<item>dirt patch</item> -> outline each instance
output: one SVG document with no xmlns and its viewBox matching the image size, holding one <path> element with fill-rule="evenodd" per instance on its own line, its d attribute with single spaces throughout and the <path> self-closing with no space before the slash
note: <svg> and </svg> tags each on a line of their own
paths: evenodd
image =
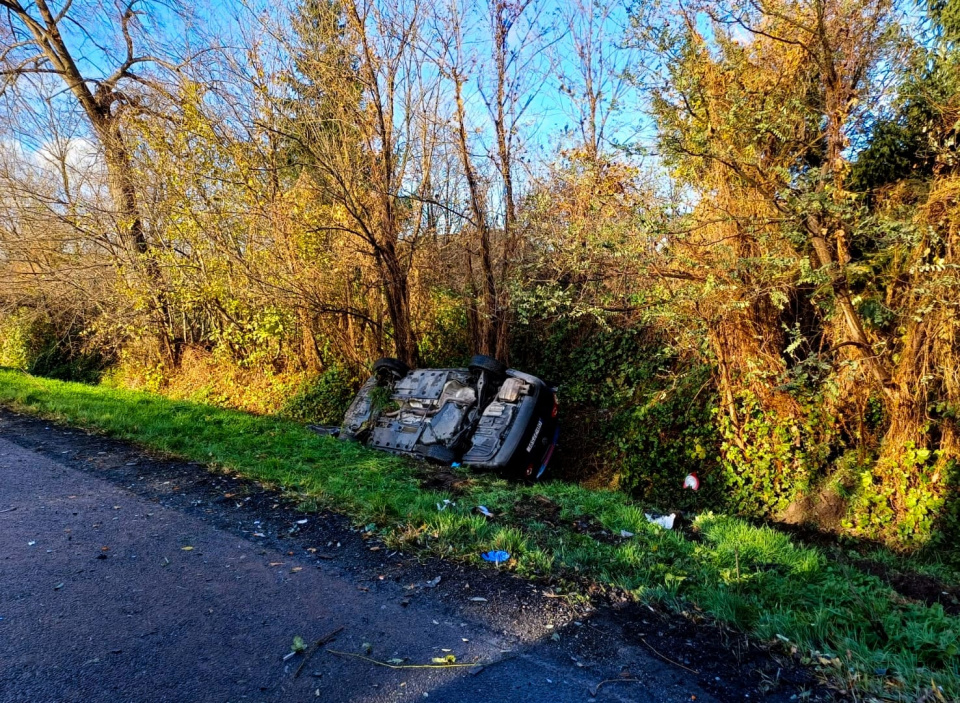
<svg viewBox="0 0 960 703">
<path fill-rule="evenodd" d="M 893 571 L 879 563 L 867 560 L 859 560 L 850 562 L 861 570 L 879 578 L 904 597 L 931 605 L 938 602 L 949 615 L 960 615 L 960 587 L 948 585 L 933 577 L 922 574 Z"/>
<path fill-rule="evenodd" d="M 613 534 L 607 530 L 601 525 L 591 518 L 582 517 L 575 520 L 570 523 L 574 530 L 581 534 L 587 535 L 598 542 L 609 544 L 618 544 L 624 541 L 624 537 L 618 534 Z"/>
<path fill-rule="evenodd" d="M 455 496 L 461 495 L 474 483 L 470 478 L 458 475 L 447 468 L 423 464 L 417 467 L 416 474 L 422 488 L 439 491 L 448 492 Z"/>
<path fill-rule="evenodd" d="M 809 523 L 798 525 L 779 523 L 772 526 L 788 534 L 796 541 L 804 545 L 824 550 L 837 562 L 851 565 L 882 580 L 902 596 L 929 605 L 940 603 L 949 615 L 960 615 L 960 585 L 949 584 L 931 576 L 914 572 L 897 571 L 881 563 L 867 559 L 852 558 L 851 551 L 862 553 L 866 551 L 885 549 L 881 542 L 860 538 L 856 539 L 817 529 Z"/>
<path fill-rule="evenodd" d="M 696 623 L 691 620 L 665 617 L 638 604 L 630 604 L 619 610 L 624 618 L 623 632 L 626 637 L 639 642 L 658 658 L 697 672 L 701 686 L 720 699 L 728 699 L 738 694 L 730 685 L 730 676 L 740 676 L 742 681 L 764 693 L 809 685 L 809 674 L 797 669 L 788 655 L 773 652 L 752 642 L 742 634 L 712 624 Z"/>
<path fill-rule="evenodd" d="M 510 511 L 513 516 L 523 521 L 537 521 L 549 526 L 557 526 L 561 523 L 559 506 L 544 496 L 534 494 L 533 498 L 520 500 L 515 503 Z"/>
<path fill-rule="evenodd" d="M 790 504 L 780 517 L 780 522 L 790 525 L 800 525 L 809 524 L 825 531 L 836 531 L 841 527 L 841 523 L 849 508 L 848 502 L 834 491 L 828 488 L 823 488 L 815 497 L 807 496 Z"/>
<path fill-rule="evenodd" d="M 522 522 L 538 522 L 551 527 L 555 527 L 565 524 L 580 534 L 586 535 L 600 542 L 611 544 L 620 543 L 623 538 L 610 532 L 591 517 L 582 516 L 570 521 L 562 520 L 559 506 L 545 496 L 536 495 L 532 497 L 518 500 L 510 510 L 512 517 Z"/>
<path fill-rule="evenodd" d="M 572 482 L 583 483 L 594 488 L 603 488 L 608 487 L 615 482 L 617 471 L 613 462 L 609 461 L 604 450 L 602 429 L 611 415 L 610 411 L 565 406 L 560 414 L 560 432 L 558 449 L 555 453 L 548 470 L 549 476 Z M 561 404 L 563 400 L 561 391 Z"/>
</svg>

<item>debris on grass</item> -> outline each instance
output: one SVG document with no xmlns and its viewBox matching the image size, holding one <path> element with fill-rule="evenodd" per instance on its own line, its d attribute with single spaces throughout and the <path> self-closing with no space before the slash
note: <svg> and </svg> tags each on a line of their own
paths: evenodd
<svg viewBox="0 0 960 703">
<path fill-rule="evenodd" d="M 669 530 L 673 528 L 676 517 L 676 513 L 672 513 L 668 515 L 658 515 L 647 513 L 643 513 L 648 522 L 659 526 L 665 529 Z"/>
<path fill-rule="evenodd" d="M 487 507 L 482 505 L 478 505 L 476 509 L 478 512 L 486 517 L 491 518 L 495 516 Z"/>
<path fill-rule="evenodd" d="M 510 555 L 508 552 L 501 550 L 495 550 L 483 553 L 482 552 L 481 557 L 483 560 L 497 564 L 505 562 L 510 559 Z"/>
</svg>

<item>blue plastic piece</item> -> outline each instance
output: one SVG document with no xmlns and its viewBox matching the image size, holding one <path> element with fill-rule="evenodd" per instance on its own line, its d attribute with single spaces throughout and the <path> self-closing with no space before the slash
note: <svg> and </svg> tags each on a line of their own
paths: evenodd
<svg viewBox="0 0 960 703">
<path fill-rule="evenodd" d="M 489 562 L 499 563 L 508 561 L 510 559 L 510 555 L 508 552 L 500 550 L 495 550 L 480 554 L 481 558 Z"/>
</svg>

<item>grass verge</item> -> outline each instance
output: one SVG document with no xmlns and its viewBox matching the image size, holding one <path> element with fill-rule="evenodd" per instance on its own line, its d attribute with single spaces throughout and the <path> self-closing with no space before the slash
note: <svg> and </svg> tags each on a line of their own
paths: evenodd
<svg viewBox="0 0 960 703">
<path fill-rule="evenodd" d="M 491 477 L 474 477 L 459 496 L 421 488 L 412 462 L 316 435 L 296 423 L 128 391 L 61 382 L 0 369 L 0 404 L 23 412 L 103 432 L 163 452 L 229 469 L 292 493 L 308 505 L 336 510 L 363 524 L 373 523 L 388 542 L 481 564 L 479 553 L 500 548 L 513 555 L 508 565 L 522 575 L 575 575 L 603 585 L 620 588 L 639 600 L 656 601 L 678 610 L 699 611 L 766 641 L 774 641 L 810 660 L 848 687 L 884 700 L 960 700 L 960 619 L 946 614 L 941 607 L 907 601 L 877 578 L 827 558 L 821 550 L 799 546 L 783 533 L 726 516 L 702 513 L 694 523 L 695 539 L 650 525 L 641 507 L 622 494 L 555 482 L 523 487 Z M 492 522 L 472 512 L 481 503 L 498 515 Z M 602 527 L 611 537 L 581 526 Z M 612 537 L 624 530 L 634 534 L 628 538 Z M 439 511 L 444 499 L 457 502 Z"/>
</svg>

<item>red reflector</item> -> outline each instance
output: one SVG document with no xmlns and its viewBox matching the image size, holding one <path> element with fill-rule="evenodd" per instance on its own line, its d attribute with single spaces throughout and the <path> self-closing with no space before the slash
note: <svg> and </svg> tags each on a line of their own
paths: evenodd
<svg viewBox="0 0 960 703">
<path fill-rule="evenodd" d="M 556 418 L 558 414 L 558 400 L 556 394 L 553 395 L 554 400 L 552 409 L 551 414 L 551 418 Z"/>
<path fill-rule="evenodd" d="M 533 474 L 534 468 L 533 464 L 529 464 L 526 470 L 526 475 L 529 476 Z"/>
</svg>

